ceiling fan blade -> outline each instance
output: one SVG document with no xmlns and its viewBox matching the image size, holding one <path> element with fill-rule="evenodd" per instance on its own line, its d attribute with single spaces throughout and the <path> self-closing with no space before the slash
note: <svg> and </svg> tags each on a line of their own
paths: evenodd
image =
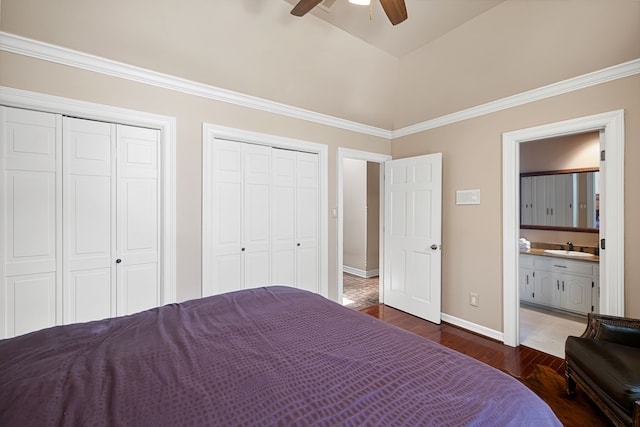
<svg viewBox="0 0 640 427">
<path fill-rule="evenodd" d="M 393 25 L 397 25 L 407 19 L 408 16 L 406 6 L 404 0 L 379 0 L 386 14 Z"/>
<path fill-rule="evenodd" d="M 321 0 L 300 0 L 292 10 L 291 9 L 291 14 L 295 16 L 303 16 L 311 10 L 320 3 L 323 1 Z"/>
</svg>

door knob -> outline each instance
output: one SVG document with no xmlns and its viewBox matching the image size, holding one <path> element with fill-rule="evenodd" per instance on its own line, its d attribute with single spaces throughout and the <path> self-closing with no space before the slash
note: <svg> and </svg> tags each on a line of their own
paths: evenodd
<svg viewBox="0 0 640 427">
<path fill-rule="evenodd" d="M 122 260 L 120 259 L 116 259 L 115 263 L 116 262 L 118 264 L 122 262 Z"/>
<path fill-rule="evenodd" d="M 437 250 L 438 248 L 439 247 L 435 244 L 432 244 L 430 248 L 433 250 Z"/>
</svg>

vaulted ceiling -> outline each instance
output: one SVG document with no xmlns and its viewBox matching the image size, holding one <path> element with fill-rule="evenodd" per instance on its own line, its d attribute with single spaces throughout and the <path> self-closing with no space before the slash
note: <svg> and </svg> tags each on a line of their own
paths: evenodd
<svg viewBox="0 0 640 427">
<path fill-rule="evenodd" d="M 361 6 L 350 3 L 346 0 L 325 0 L 309 13 L 368 43 L 398 58 L 427 44 L 501 3 L 506 0 L 405 0 L 409 19 L 393 27 L 386 17 L 379 1 L 373 0 L 370 6 Z M 295 6 L 298 0 L 283 0 Z"/>
</svg>

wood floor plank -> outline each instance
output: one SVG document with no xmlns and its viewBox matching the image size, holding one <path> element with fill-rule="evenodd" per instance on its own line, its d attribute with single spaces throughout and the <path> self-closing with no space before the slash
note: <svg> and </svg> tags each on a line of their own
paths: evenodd
<svg viewBox="0 0 640 427">
<path fill-rule="evenodd" d="M 539 351 L 525 346 L 509 347 L 497 341 L 444 322 L 437 325 L 382 304 L 378 304 L 360 310 L 360 311 L 453 349 L 483 362 L 498 369 L 508 372 L 514 377 L 525 378 L 531 376 L 534 372 L 536 365 L 548 366 L 564 378 L 565 363 L 563 359 Z M 556 414 L 570 417 L 573 425 L 608 425 L 606 420 L 602 414 L 596 418 L 575 419 L 581 415 L 572 413 L 568 408 L 565 414 Z M 568 398 L 561 389 L 557 398 L 564 400 Z M 585 404 L 591 406 L 590 402 Z"/>
</svg>

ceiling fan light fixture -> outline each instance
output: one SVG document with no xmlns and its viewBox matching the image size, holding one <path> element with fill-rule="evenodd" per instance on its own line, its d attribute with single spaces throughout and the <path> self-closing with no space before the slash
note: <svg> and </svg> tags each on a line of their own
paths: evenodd
<svg viewBox="0 0 640 427">
<path fill-rule="evenodd" d="M 357 5 L 363 5 L 367 6 L 370 4 L 370 0 L 349 0 L 350 3 Z"/>
</svg>

